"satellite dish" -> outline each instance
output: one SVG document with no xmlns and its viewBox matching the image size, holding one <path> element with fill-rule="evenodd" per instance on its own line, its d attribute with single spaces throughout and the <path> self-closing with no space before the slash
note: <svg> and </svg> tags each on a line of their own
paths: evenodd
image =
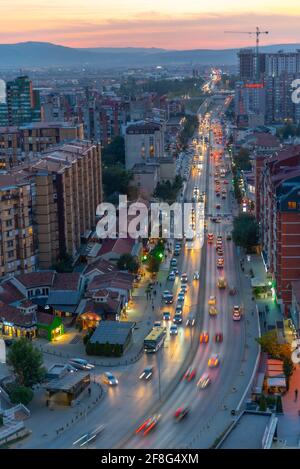
<svg viewBox="0 0 300 469">
<path fill-rule="evenodd" d="M 0 339 L 0 363 L 6 363 L 6 345 L 3 339 Z"/>
</svg>

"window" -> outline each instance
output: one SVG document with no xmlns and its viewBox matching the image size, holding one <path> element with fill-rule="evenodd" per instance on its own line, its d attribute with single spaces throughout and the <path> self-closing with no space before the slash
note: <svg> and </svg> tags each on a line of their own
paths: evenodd
<svg viewBox="0 0 300 469">
<path fill-rule="evenodd" d="M 14 257 L 14 250 L 10 250 L 12 251 L 8 251 L 8 258 L 10 258 Z"/>
<path fill-rule="evenodd" d="M 6 225 L 7 227 L 11 227 L 12 225 L 12 220 L 10 219 L 8 220 L 6 220 Z"/>
<path fill-rule="evenodd" d="M 288 208 L 291 209 L 295 209 L 297 208 L 297 204 L 296 201 L 288 201 Z"/>
</svg>

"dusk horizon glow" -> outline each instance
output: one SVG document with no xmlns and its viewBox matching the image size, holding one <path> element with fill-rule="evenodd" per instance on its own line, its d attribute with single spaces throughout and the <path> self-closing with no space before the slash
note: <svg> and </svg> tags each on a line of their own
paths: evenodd
<svg viewBox="0 0 300 469">
<path fill-rule="evenodd" d="M 30 41 L 49 42 L 65 46 L 80 47 L 151 47 L 180 50 L 187 49 L 209 48 L 213 49 L 254 46 L 255 36 L 232 34 L 224 34 L 224 30 L 245 31 L 253 31 L 257 26 L 270 31 L 269 35 L 262 38 L 262 45 L 299 43 L 300 4 L 293 0 L 286 6 L 282 6 L 282 2 L 266 0 L 263 5 L 258 0 L 254 0 L 247 5 L 237 5 L 231 0 L 225 4 L 224 0 L 217 0 L 209 7 L 199 4 L 198 0 L 188 0 L 183 4 L 177 0 L 164 0 L 163 5 L 157 0 L 138 2 L 134 0 L 128 0 L 125 10 L 123 0 L 114 0 L 113 5 L 107 0 L 87 0 L 84 5 L 78 0 L 66 0 L 63 4 L 57 0 L 51 1 L 31 0 L 29 4 L 26 0 L 3 0 L 2 11 L 2 28 L 0 34 L 0 43 L 7 44 Z"/>
</svg>

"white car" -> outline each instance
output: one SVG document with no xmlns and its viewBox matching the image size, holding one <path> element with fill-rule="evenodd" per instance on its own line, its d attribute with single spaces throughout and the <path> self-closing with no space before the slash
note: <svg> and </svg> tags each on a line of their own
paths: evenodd
<svg viewBox="0 0 300 469">
<path fill-rule="evenodd" d="M 81 370 L 92 370 L 94 367 L 95 366 L 87 362 L 87 360 L 79 358 L 73 358 L 68 361 L 73 367 L 74 367 Z"/>
<path fill-rule="evenodd" d="M 209 385 L 210 381 L 211 381 L 208 373 L 204 373 L 200 378 L 198 381 L 197 386 L 198 387 L 201 389 L 204 389 Z"/>
<path fill-rule="evenodd" d="M 111 386 L 115 386 L 118 385 L 118 379 L 110 372 L 105 372 L 103 375 L 103 381 L 106 385 L 107 384 Z"/>
<path fill-rule="evenodd" d="M 170 327 L 170 335 L 177 335 L 178 333 L 178 328 L 176 324 L 172 324 Z"/>
<path fill-rule="evenodd" d="M 165 290 L 162 295 L 163 299 L 166 299 L 172 295 L 171 291 L 167 290 Z"/>
<path fill-rule="evenodd" d="M 193 275 L 193 279 L 195 280 L 199 280 L 200 279 L 200 275 L 199 271 L 195 271 Z"/>
</svg>

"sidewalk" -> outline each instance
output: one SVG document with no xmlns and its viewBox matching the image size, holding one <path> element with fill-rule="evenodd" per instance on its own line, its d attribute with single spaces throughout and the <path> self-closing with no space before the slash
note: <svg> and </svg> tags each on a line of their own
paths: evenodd
<svg viewBox="0 0 300 469">
<path fill-rule="evenodd" d="M 300 442 L 300 416 L 298 413 L 300 410 L 300 366 L 296 364 L 296 369 L 294 372 L 290 381 L 290 388 L 288 392 L 282 397 L 284 415 L 279 416 L 278 427 L 278 438 L 285 441 L 287 446 L 298 446 Z M 298 389 L 298 396 L 297 400 L 295 400 L 295 389 Z"/>
<path fill-rule="evenodd" d="M 84 421 L 89 413 L 100 403 L 103 396 L 103 391 L 101 387 L 98 383 L 90 382 L 91 395 L 86 389 L 81 397 L 79 402 L 73 407 L 51 403 L 51 407 L 47 407 L 46 402 L 46 392 L 41 386 L 36 390 L 33 401 L 27 406 L 31 413 L 30 418 L 25 421 L 25 426 L 32 432 L 29 437 L 10 447 L 16 449 L 47 447 L 47 441 L 52 441 L 54 437 L 59 435 L 66 431 L 73 425 L 80 420 Z"/>
<path fill-rule="evenodd" d="M 168 254 L 166 260 L 161 264 L 161 268 L 157 276 L 157 281 L 149 298 L 147 300 L 146 289 L 150 281 L 147 275 L 143 278 L 141 286 L 133 290 L 133 302 L 128 309 L 126 318 L 121 318 L 121 320 L 136 322 L 136 325 L 133 334 L 133 342 L 125 353 L 123 357 L 104 357 L 88 356 L 85 351 L 85 347 L 82 340 L 82 334 L 75 330 L 69 331 L 56 342 L 47 342 L 43 339 L 35 339 L 32 343 L 46 355 L 57 357 L 58 361 L 67 360 L 73 357 L 83 357 L 96 366 L 109 367 L 125 366 L 133 363 L 139 360 L 143 352 L 143 341 L 145 337 L 151 329 L 155 320 L 160 319 L 161 296 L 165 286 L 172 254 Z M 156 291 L 156 296 L 153 292 Z"/>
</svg>

